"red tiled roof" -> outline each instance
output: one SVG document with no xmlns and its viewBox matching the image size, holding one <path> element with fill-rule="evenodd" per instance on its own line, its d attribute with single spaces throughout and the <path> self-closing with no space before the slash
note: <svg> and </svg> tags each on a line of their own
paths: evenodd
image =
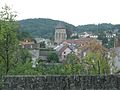
<svg viewBox="0 0 120 90">
<path fill-rule="evenodd" d="M 79 45 L 90 41 L 94 39 L 88 38 L 81 38 L 83 39 L 73 40 L 67 40 L 63 41 L 64 45 L 65 43 L 69 43 L 78 44 Z"/>
<path fill-rule="evenodd" d="M 92 38 L 80 38 L 82 39 L 74 40 L 67 40 L 63 41 L 64 45 L 66 43 L 79 44 L 77 45 L 84 44 L 85 44 L 89 42 L 94 41 L 94 42 L 97 41 L 96 39 Z"/>
</svg>

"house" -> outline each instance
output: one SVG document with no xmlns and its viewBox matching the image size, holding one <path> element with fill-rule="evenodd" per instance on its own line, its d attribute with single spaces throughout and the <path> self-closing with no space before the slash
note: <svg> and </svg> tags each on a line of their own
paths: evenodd
<svg viewBox="0 0 120 90">
<path fill-rule="evenodd" d="M 25 39 L 25 40 L 19 42 L 19 46 L 22 48 L 29 49 L 38 49 L 40 45 L 39 44 L 34 42 L 34 41 L 29 39 Z"/>
<path fill-rule="evenodd" d="M 91 32 L 84 32 L 78 35 L 80 39 L 81 38 L 85 38 L 87 37 L 94 38 L 98 38 L 98 35 L 96 35 Z"/>
<path fill-rule="evenodd" d="M 53 47 L 52 42 L 50 39 L 38 38 L 34 38 L 37 44 L 43 43 L 44 42 L 46 48 L 52 48 Z"/>
<path fill-rule="evenodd" d="M 31 55 L 32 59 L 32 67 L 36 67 L 37 62 L 36 61 L 39 57 L 39 44 L 37 44 L 33 41 L 29 39 L 26 39 L 22 41 L 21 40 L 19 44 L 20 48 L 27 49 L 28 51 Z"/>
<path fill-rule="evenodd" d="M 60 45 L 55 48 L 54 48 L 58 53 L 59 57 L 59 61 L 61 62 L 65 62 L 63 61 L 66 60 L 68 54 L 72 53 L 76 53 L 76 49 L 71 45 L 67 45 L 61 44 Z"/>
<path fill-rule="evenodd" d="M 44 48 L 41 48 L 39 51 L 39 59 L 40 59 L 45 62 L 47 62 L 49 54 L 53 53 L 57 53 L 55 52 L 57 51 Z"/>
<path fill-rule="evenodd" d="M 64 46 L 58 51 L 60 58 L 60 62 L 63 62 L 66 58 L 68 54 L 72 52 L 72 50 L 66 45 Z"/>
<path fill-rule="evenodd" d="M 54 48 L 58 53 L 60 60 L 60 62 L 64 62 L 62 61 L 66 60 L 67 55 L 71 53 L 73 53 L 80 58 L 83 58 L 88 52 L 93 51 L 100 50 L 102 53 L 103 49 L 104 51 L 105 49 L 102 45 L 101 41 L 98 40 L 94 38 L 90 38 L 88 37 L 86 38 L 77 39 L 73 40 L 74 39 L 69 40 L 65 40 L 62 42 L 63 43 L 59 45 Z"/>
<path fill-rule="evenodd" d="M 62 43 L 65 45 L 72 45 L 75 49 L 76 47 L 76 55 L 81 58 L 85 56 L 87 53 L 88 52 L 93 50 L 94 49 L 100 49 L 98 47 L 94 47 L 94 45 L 99 46 L 101 48 L 103 48 L 102 45 L 101 41 L 98 40 L 94 38 L 86 37 L 87 38 L 83 38 L 74 40 L 66 40 Z"/>
<path fill-rule="evenodd" d="M 45 43 L 48 47 L 52 44 L 51 43 L 49 39 L 37 38 L 36 37 L 35 41 L 29 40 L 25 39 L 27 40 L 20 41 L 20 45 L 19 43 L 20 48 L 27 49 L 31 55 L 32 57 L 33 68 L 34 67 L 36 67 L 36 60 L 39 59 L 43 60 L 43 61 L 47 62 L 48 58 L 48 55 L 51 53 L 56 52 L 51 48 L 41 48 L 40 45 L 41 47 L 41 42 L 45 42 Z"/>
<path fill-rule="evenodd" d="M 94 38 L 86 37 L 84 38 L 77 39 L 73 40 L 65 40 L 61 43 L 66 44 L 73 44 L 78 46 L 79 45 L 83 46 L 86 45 L 87 45 L 94 42 L 100 42 L 98 43 L 102 44 L 101 41 L 98 40 Z"/>
</svg>

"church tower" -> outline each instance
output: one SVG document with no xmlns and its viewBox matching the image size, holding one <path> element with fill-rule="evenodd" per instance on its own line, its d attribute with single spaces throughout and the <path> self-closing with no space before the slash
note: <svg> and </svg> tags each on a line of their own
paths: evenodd
<svg viewBox="0 0 120 90">
<path fill-rule="evenodd" d="M 56 26 L 55 31 L 55 36 L 54 37 L 55 43 L 59 44 L 63 41 L 67 39 L 66 29 L 64 25 L 60 23 Z"/>
</svg>

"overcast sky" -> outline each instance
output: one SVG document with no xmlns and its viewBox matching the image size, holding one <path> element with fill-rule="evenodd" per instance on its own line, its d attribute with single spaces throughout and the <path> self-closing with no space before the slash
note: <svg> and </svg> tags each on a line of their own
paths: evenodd
<svg viewBox="0 0 120 90">
<path fill-rule="evenodd" d="M 0 0 L 0 8 L 2 5 L 3 7 L 5 3 L 11 7 L 12 7 L 13 10 L 18 12 L 18 15 L 17 20 L 25 19 L 30 18 L 49 18 L 51 19 L 64 21 L 77 26 L 77 25 L 90 24 L 106 23 L 119 24 L 120 24 L 120 0 Z"/>
</svg>

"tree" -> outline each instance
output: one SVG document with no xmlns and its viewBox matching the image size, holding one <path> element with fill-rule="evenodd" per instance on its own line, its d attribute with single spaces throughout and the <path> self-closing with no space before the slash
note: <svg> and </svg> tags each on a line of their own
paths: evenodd
<svg viewBox="0 0 120 90">
<path fill-rule="evenodd" d="M 104 47 L 107 43 L 108 45 L 108 40 L 106 36 L 105 32 L 101 31 L 103 32 L 99 32 L 98 38 L 96 39 L 101 40 L 102 40 L 102 43 Z"/>
<path fill-rule="evenodd" d="M 65 62 L 63 66 L 63 70 L 61 71 L 65 72 L 62 74 L 71 75 L 78 75 L 82 74 L 82 66 L 79 58 L 73 53 L 72 53 L 68 55 Z"/>
<path fill-rule="evenodd" d="M 9 73 L 11 75 L 37 75 L 42 72 L 38 72 L 36 69 L 32 68 L 32 63 L 30 61 L 26 61 L 24 64 L 20 62 L 18 63 L 17 64 L 15 68 L 10 70 Z M 41 68 L 40 67 L 40 69 L 41 69 Z"/>
<path fill-rule="evenodd" d="M 65 63 L 70 64 L 76 64 L 80 63 L 80 61 L 78 57 L 74 54 L 70 53 L 70 55 L 69 53 L 66 59 Z"/>
<path fill-rule="evenodd" d="M 0 56 L 0 90 L 2 90 L 3 80 L 2 79 L 2 75 L 4 75 L 4 71 L 5 71 L 3 67 L 4 67 L 4 65 Z"/>
<path fill-rule="evenodd" d="M 17 32 L 17 36 L 19 40 L 23 40 L 27 38 L 33 39 L 32 38 L 32 37 L 30 33 L 29 32 L 25 32 L 24 30 L 22 33 L 19 29 Z"/>
<path fill-rule="evenodd" d="M 110 61 L 106 58 L 100 53 L 96 53 L 90 52 L 87 54 L 88 55 L 84 57 L 82 61 L 83 61 L 83 63 L 84 67 L 87 72 L 87 74 L 97 75 L 101 75 L 110 74 Z"/>
<path fill-rule="evenodd" d="M 32 57 L 28 50 L 26 49 L 21 48 L 19 51 L 19 57 L 18 55 L 19 62 L 20 60 L 22 64 L 26 63 L 27 61 L 31 61 L 32 59 Z"/>
<path fill-rule="evenodd" d="M 3 6 L 1 13 L 0 11 L 0 57 L 5 66 L 4 69 L 5 67 L 5 73 L 7 74 L 10 69 L 15 63 L 15 61 L 14 61 L 16 57 L 15 57 L 17 53 L 16 54 L 17 49 L 18 41 L 16 37 L 17 36 L 16 32 L 18 25 L 16 21 L 15 20 L 16 15 L 15 12 L 12 12 L 10 6 L 9 8 L 6 4 L 4 8 Z"/>
<path fill-rule="evenodd" d="M 108 49 L 104 48 L 100 43 L 96 42 L 88 42 L 91 43 L 85 46 L 80 48 L 80 50 L 83 49 L 83 50 L 86 54 L 84 57 L 83 56 L 81 61 L 83 62 L 81 62 L 83 67 L 83 72 L 84 70 L 85 74 L 109 74 L 110 72 L 110 64 L 109 66 L 110 62 L 110 59 L 108 59 L 108 51 L 109 53 Z"/>
<path fill-rule="evenodd" d="M 54 62 L 55 63 L 59 62 L 59 58 L 57 54 L 55 53 L 50 53 L 48 56 L 48 62 Z"/>
</svg>

